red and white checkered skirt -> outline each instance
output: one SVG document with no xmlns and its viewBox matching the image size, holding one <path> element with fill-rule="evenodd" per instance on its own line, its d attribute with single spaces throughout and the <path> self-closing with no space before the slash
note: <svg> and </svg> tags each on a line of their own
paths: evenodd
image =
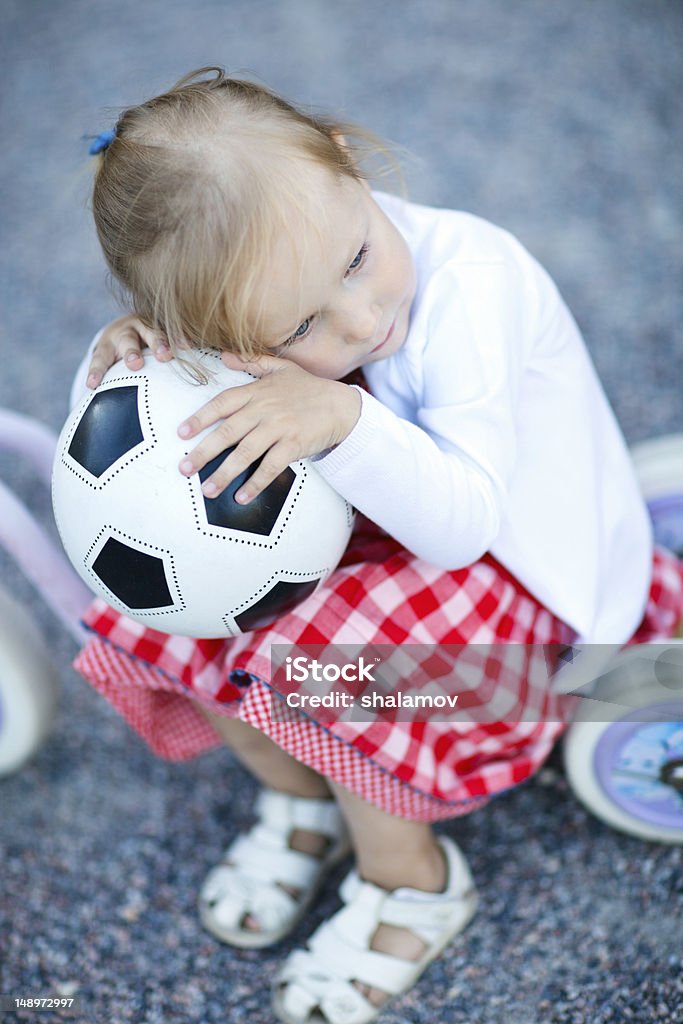
<svg viewBox="0 0 683 1024">
<path fill-rule="evenodd" d="M 414 820 L 432 821 L 458 816 L 530 777 L 543 763 L 570 716 L 571 701 L 530 685 L 534 658 L 543 658 L 543 645 L 571 643 L 574 634 L 489 555 L 467 568 L 448 573 L 419 560 L 361 516 L 341 564 L 320 589 L 275 624 L 232 639 L 203 640 L 167 635 L 142 626 L 96 599 L 84 620 L 96 635 L 76 658 L 75 666 L 162 758 L 188 759 L 221 744 L 219 736 L 197 707 L 243 720 L 264 733 L 292 756 L 392 814 Z M 298 713 L 271 715 L 271 646 L 275 644 L 304 645 L 451 645 L 526 644 L 530 660 L 516 678 L 513 708 L 504 722 L 371 721 L 321 723 Z M 683 565 L 670 553 L 658 549 L 654 557 L 652 587 L 638 642 L 671 635 L 683 612 Z"/>
</svg>

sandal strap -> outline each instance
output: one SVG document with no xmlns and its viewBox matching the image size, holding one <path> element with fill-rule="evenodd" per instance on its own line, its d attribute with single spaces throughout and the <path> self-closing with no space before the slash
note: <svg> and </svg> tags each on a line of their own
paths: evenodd
<svg viewBox="0 0 683 1024">
<path fill-rule="evenodd" d="M 343 909 L 331 921 L 329 928 L 320 928 L 309 940 L 310 973 L 316 976 L 329 972 L 348 983 L 353 980 L 381 989 L 392 995 L 398 994 L 412 981 L 418 964 L 413 961 L 408 961 L 358 945 L 356 935 L 351 939 L 351 931 L 354 923 L 350 916 L 345 918 Z"/>
<path fill-rule="evenodd" d="M 246 913 L 253 914 L 258 920 L 263 930 L 272 930 L 280 927 L 297 909 L 298 903 L 291 895 L 275 883 L 259 879 L 246 877 L 242 871 L 231 865 L 219 865 L 209 873 L 202 890 L 202 899 L 215 903 L 212 913 L 217 922 L 225 929 L 237 929 Z"/>
<path fill-rule="evenodd" d="M 289 848 L 290 835 L 295 828 L 306 828 L 320 833 L 332 840 L 340 841 L 346 834 L 344 821 L 334 801 L 312 800 L 294 797 L 265 788 L 259 795 L 256 802 L 257 823 L 247 832 L 237 837 L 225 851 L 223 860 L 238 868 L 244 876 L 267 883 L 273 882 L 303 890 L 313 883 L 325 859 Z"/>
<path fill-rule="evenodd" d="M 314 1007 L 319 1006 L 328 1024 L 365 1024 L 376 1016 L 377 1010 L 362 994 L 359 990 L 345 979 L 317 969 L 316 961 L 308 952 L 299 950 L 291 953 L 277 977 L 276 983 L 286 986 L 283 997 L 283 1007 L 294 1020 L 307 1021 Z"/>
<path fill-rule="evenodd" d="M 290 849 L 286 844 L 284 838 L 260 826 L 256 826 L 248 833 L 237 837 L 226 852 L 225 859 L 239 868 L 246 877 L 267 881 L 271 881 L 301 889 L 309 885 L 319 872 L 322 862 L 313 855 Z"/>
<path fill-rule="evenodd" d="M 341 885 L 339 893 L 345 904 L 355 904 L 359 902 L 377 907 L 375 925 L 380 922 L 409 929 L 429 945 L 446 929 L 456 928 L 459 922 L 470 916 L 468 898 L 474 897 L 475 889 L 474 882 L 466 859 L 456 844 L 446 837 L 440 837 L 439 842 L 446 859 L 448 883 L 445 891 L 432 893 L 405 887 L 389 892 L 361 879 L 356 870 L 350 872 Z"/>
<path fill-rule="evenodd" d="M 333 840 L 341 838 L 346 832 L 345 822 L 335 799 L 302 798 L 289 795 L 265 787 L 260 792 L 256 801 L 256 813 L 259 821 L 273 830 L 284 834 L 288 837 L 292 829 L 300 829 L 317 832 Z"/>
<path fill-rule="evenodd" d="M 383 923 L 408 929 L 430 946 L 444 930 L 457 930 L 460 924 L 464 925 L 470 917 L 470 907 L 461 895 L 456 898 L 442 901 L 407 902 L 395 897 L 388 899 L 383 906 L 381 919 Z"/>
</svg>

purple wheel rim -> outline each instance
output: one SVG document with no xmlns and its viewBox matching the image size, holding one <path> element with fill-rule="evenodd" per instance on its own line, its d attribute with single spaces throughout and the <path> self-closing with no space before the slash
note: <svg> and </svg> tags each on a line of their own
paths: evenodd
<svg viewBox="0 0 683 1024">
<path fill-rule="evenodd" d="M 599 739 L 594 752 L 593 765 L 596 777 L 603 791 L 617 807 L 639 820 L 658 827 L 683 829 L 683 791 L 662 781 L 662 773 L 666 766 L 683 758 L 683 702 L 677 701 L 655 705 L 632 713 L 608 727 Z"/>
</svg>

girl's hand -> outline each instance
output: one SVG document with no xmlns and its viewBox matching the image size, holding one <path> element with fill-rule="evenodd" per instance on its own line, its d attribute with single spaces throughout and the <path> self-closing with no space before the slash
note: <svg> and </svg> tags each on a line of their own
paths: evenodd
<svg viewBox="0 0 683 1024">
<path fill-rule="evenodd" d="M 189 477 L 228 448 L 235 448 L 203 484 L 202 491 L 207 498 L 216 498 L 231 481 L 263 455 L 263 460 L 235 496 L 238 503 L 247 504 L 265 488 L 292 462 L 318 453 L 339 444 L 352 430 L 360 415 L 361 399 L 356 390 L 340 382 L 314 376 L 289 360 L 268 355 L 246 362 L 233 354 L 223 353 L 222 359 L 229 368 L 244 370 L 259 379 L 252 383 L 227 389 L 211 400 L 180 426 L 178 432 L 182 438 L 191 438 L 219 420 L 224 421 L 193 449 L 180 465 L 180 471 Z"/>
<path fill-rule="evenodd" d="M 95 348 L 89 366 L 86 384 L 89 388 L 94 389 L 100 384 L 105 373 L 116 362 L 122 359 L 131 370 L 141 369 L 144 362 L 142 354 L 142 346 L 151 348 L 157 360 L 168 361 L 173 358 L 172 353 L 165 338 L 147 327 L 140 319 L 132 315 L 127 315 L 112 321 L 104 330 Z"/>
</svg>

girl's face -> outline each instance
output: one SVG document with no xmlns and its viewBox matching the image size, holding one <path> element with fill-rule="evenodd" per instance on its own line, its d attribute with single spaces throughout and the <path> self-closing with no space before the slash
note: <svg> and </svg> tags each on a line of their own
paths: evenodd
<svg viewBox="0 0 683 1024">
<path fill-rule="evenodd" d="M 314 375 L 337 380 L 365 364 L 387 358 L 402 346 L 408 333 L 410 310 L 416 287 L 414 264 L 405 240 L 377 204 L 365 184 L 349 177 L 336 178 L 326 170 L 311 167 L 303 173 L 310 178 L 310 195 L 316 195 L 325 213 L 324 220 L 313 228 L 302 217 L 299 233 L 292 228 L 283 238 L 275 239 L 262 294 L 263 304 L 260 311 L 261 340 L 272 353 L 292 361 Z"/>
</svg>

